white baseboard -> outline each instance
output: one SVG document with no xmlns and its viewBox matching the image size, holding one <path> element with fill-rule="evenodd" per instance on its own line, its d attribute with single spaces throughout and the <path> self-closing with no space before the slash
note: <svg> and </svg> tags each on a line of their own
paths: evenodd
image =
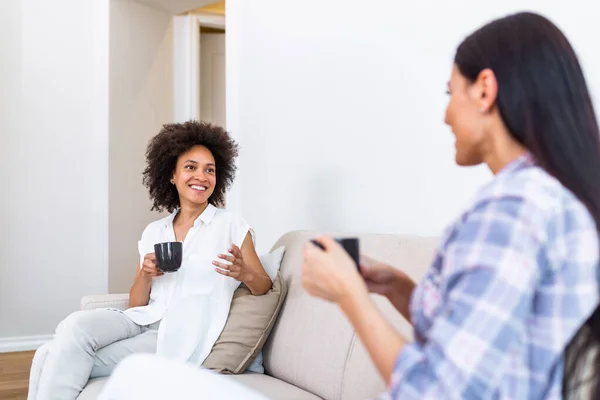
<svg viewBox="0 0 600 400">
<path fill-rule="evenodd" d="M 37 335 L 33 336 L 9 337 L 4 338 L 0 338 L 0 353 L 35 350 L 53 338 L 53 335 Z"/>
</svg>

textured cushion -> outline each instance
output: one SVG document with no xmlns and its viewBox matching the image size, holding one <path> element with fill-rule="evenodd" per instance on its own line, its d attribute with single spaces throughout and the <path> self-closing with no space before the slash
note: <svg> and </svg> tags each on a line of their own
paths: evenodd
<svg viewBox="0 0 600 400">
<path fill-rule="evenodd" d="M 271 290 L 262 296 L 253 296 L 246 286 L 242 285 L 235 291 L 228 319 L 226 325 L 210 353 L 204 362 L 202 367 L 228 374 L 239 374 L 244 372 L 261 350 L 269 335 L 280 310 L 286 295 L 286 285 L 278 274 Z"/>
</svg>

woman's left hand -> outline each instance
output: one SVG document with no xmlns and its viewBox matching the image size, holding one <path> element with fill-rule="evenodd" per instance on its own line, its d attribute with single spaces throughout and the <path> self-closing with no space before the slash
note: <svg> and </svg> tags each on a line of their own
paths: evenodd
<svg viewBox="0 0 600 400">
<path fill-rule="evenodd" d="M 302 267 L 302 284 L 306 291 L 310 294 L 338 304 L 351 296 L 362 295 L 368 296 L 367 287 L 354 262 L 341 245 L 331 237 L 324 236 L 317 239 L 326 250 L 322 250 L 311 242 L 306 244 L 304 254 L 304 263 Z"/>
<path fill-rule="evenodd" d="M 247 282 L 252 272 L 245 264 L 242 253 L 239 247 L 234 244 L 228 251 L 232 255 L 220 254 L 217 256 L 222 260 L 228 261 L 230 264 L 217 261 L 213 261 L 213 264 L 218 267 L 214 270 L 220 274 L 231 277 L 241 282 Z"/>
</svg>

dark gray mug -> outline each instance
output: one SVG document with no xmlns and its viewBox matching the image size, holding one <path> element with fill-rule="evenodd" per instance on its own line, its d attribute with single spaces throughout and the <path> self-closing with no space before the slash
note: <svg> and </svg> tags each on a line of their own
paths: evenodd
<svg viewBox="0 0 600 400">
<path fill-rule="evenodd" d="M 154 245 L 157 266 L 161 271 L 166 273 L 171 272 L 176 272 L 181 267 L 183 250 L 183 242 L 166 242 L 164 243 L 159 243 Z"/>
<path fill-rule="evenodd" d="M 360 258 L 359 243 L 359 239 L 354 237 L 349 238 L 335 238 L 336 241 L 341 245 L 354 261 L 358 269 L 360 269 Z M 324 249 L 321 243 L 316 240 L 311 240 L 313 243 L 322 249 Z"/>
</svg>

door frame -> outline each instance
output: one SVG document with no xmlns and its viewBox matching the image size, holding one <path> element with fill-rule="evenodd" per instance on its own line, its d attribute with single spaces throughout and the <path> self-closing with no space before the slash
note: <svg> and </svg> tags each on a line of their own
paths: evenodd
<svg viewBox="0 0 600 400">
<path fill-rule="evenodd" d="M 174 20 L 174 61 L 173 66 L 174 78 L 174 122 L 182 122 L 192 119 L 200 119 L 200 31 L 202 27 L 225 30 L 225 16 L 210 13 L 190 12 L 183 15 L 175 15 Z"/>
<path fill-rule="evenodd" d="M 200 119 L 200 32 L 202 26 L 226 30 L 226 120 L 227 129 L 234 140 L 241 143 L 237 95 L 240 67 L 237 61 L 239 50 L 239 43 L 237 39 L 239 26 L 234 23 L 232 27 L 235 32 L 226 29 L 226 17 L 214 14 L 189 12 L 185 14 L 174 16 L 174 53 L 173 68 L 174 90 L 174 122 L 184 122 L 191 119 Z M 226 195 L 227 208 L 240 214 L 242 210 L 241 191 L 240 187 L 235 181 Z M 235 20 L 238 16 L 237 9 L 241 4 L 236 0 L 228 0 L 226 4 L 226 15 Z M 243 172 L 239 170 L 237 174 L 237 182 Z"/>
</svg>

